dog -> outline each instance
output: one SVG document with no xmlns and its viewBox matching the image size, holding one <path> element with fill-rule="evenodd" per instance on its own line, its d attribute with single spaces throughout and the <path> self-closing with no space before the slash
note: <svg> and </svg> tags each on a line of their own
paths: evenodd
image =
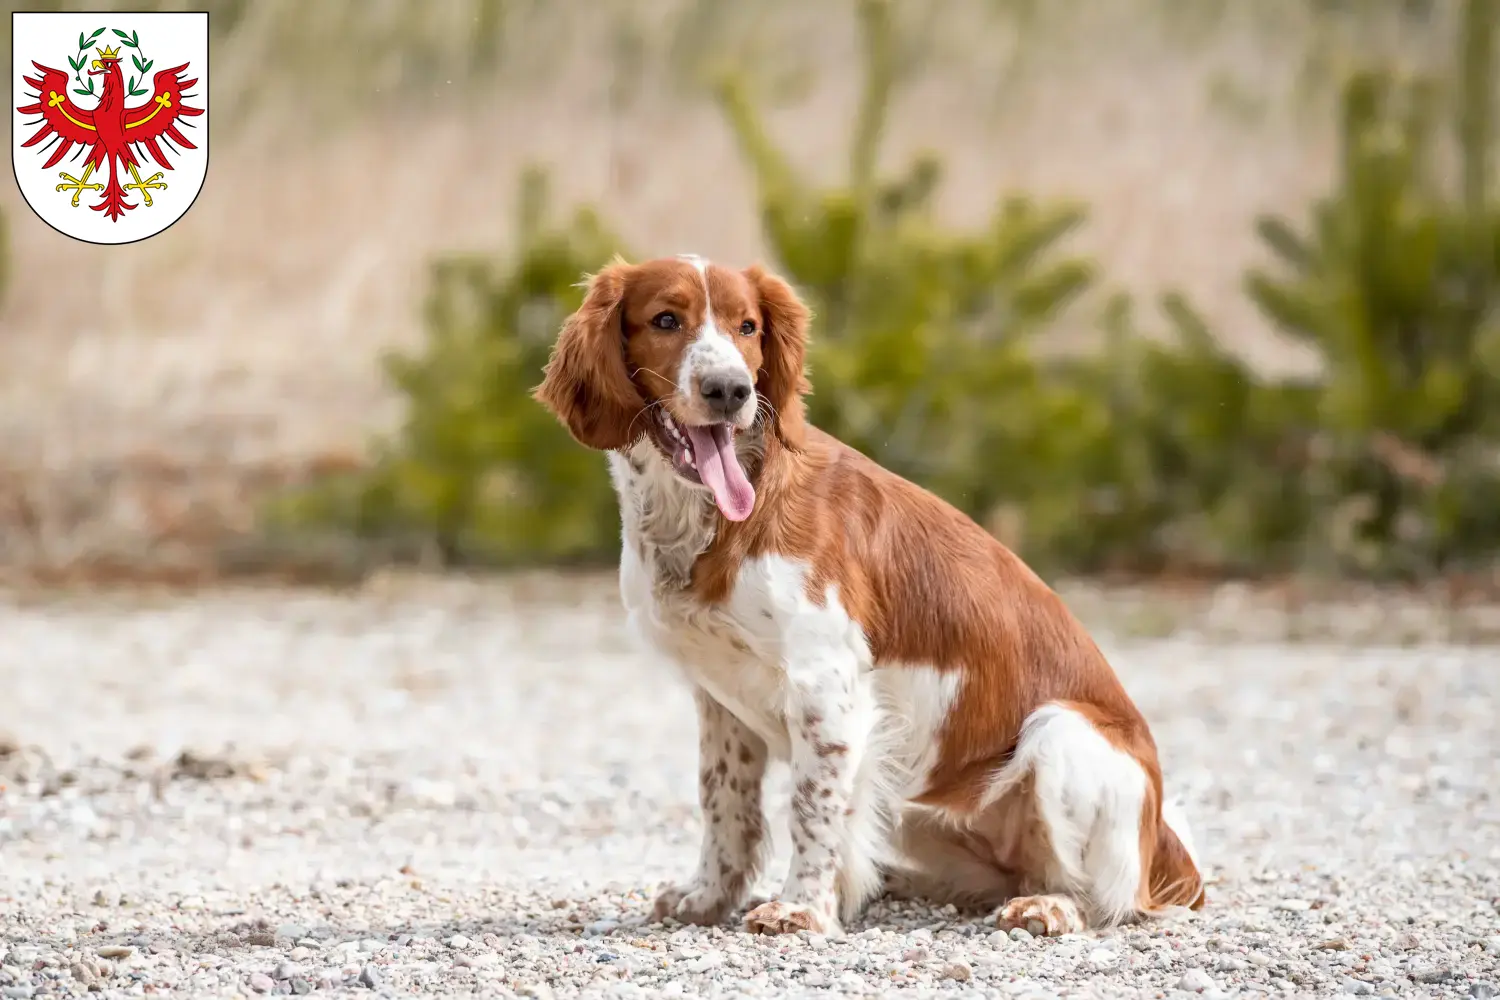
<svg viewBox="0 0 1500 1000">
<path fill-rule="evenodd" d="M 839 934 L 883 890 L 990 909 L 998 926 L 1052 935 L 1103 928 L 1206 902 L 1192 836 L 1178 810 L 1165 801 L 1157 750 L 1147 724 L 1097 646 L 1055 593 L 1019 557 L 958 510 L 808 423 L 804 407 L 809 310 L 788 283 L 759 264 L 740 271 L 689 255 L 630 264 L 618 258 L 586 280 L 585 300 L 564 323 L 534 395 L 582 445 L 605 453 L 622 517 L 621 596 L 633 628 L 652 650 L 681 669 L 693 686 L 699 735 L 699 797 L 704 828 L 697 872 L 655 899 L 654 916 L 695 924 L 717 924 L 746 908 L 768 854 L 761 780 L 773 757 L 791 769 L 791 863 L 779 895 L 750 908 L 743 923 L 750 932 Z"/>
</svg>

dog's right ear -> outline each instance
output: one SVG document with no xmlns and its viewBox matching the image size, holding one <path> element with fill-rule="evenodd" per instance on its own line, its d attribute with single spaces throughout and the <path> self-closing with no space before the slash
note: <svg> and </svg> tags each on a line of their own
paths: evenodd
<svg viewBox="0 0 1500 1000">
<path fill-rule="evenodd" d="M 534 397 L 557 417 L 581 445 L 600 450 L 623 449 L 633 441 L 632 428 L 646 405 L 628 374 L 625 360 L 621 311 L 633 266 L 618 258 L 591 278 L 583 304 L 566 320 Z"/>
<path fill-rule="evenodd" d="M 805 363 L 810 311 L 787 282 L 758 264 L 744 272 L 757 294 L 762 315 L 764 359 L 756 384 L 757 392 L 771 404 L 774 414 L 775 430 L 783 445 L 793 451 L 801 450 L 805 443 L 806 429 L 804 397 L 812 390 L 805 372 Z"/>
</svg>

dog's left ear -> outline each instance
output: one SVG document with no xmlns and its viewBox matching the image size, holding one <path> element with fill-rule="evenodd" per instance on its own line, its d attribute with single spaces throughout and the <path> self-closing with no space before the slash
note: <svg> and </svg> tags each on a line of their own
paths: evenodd
<svg viewBox="0 0 1500 1000">
<path fill-rule="evenodd" d="M 789 284 L 760 265 L 754 265 L 743 272 L 756 292 L 762 316 L 763 363 L 757 377 L 756 392 L 768 400 L 775 411 L 774 428 L 782 444 L 794 452 L 805 445 L 806 425 L 803 396 L 812 390 L 805 373 L 807 337 L 810 312 Z"/>
<path fill-rule="evenodd" d="M 558 417 L 578 443 L 599 450 L 618 450 L 632 444 L 634 425 L 646 405 L 627 372 L 620 312 L 633 266 L 618 259 L 592 276 L 584 302 L 565 322 L 544 373 L 544 379 L 532 395 Z"/>
</svg>

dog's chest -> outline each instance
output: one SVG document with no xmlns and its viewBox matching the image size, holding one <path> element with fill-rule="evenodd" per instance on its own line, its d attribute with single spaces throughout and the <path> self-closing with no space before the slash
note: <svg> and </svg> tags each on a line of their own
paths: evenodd
<svg viewBox="0 0 1500 1000">
<path fill-rule="evenodd" d="M 704 688 L 776 749 L 786 744 L 784 674 L 781 666 L 784 595 L 778 594 L 771 566 L 754 561 L 742 567 L 727 601 L 707 605 L 691 591 L 692 565 L 712 542 L 718 515 L 701 493 L 655 473 L 648 459 L 611 456 L 611 468 L 621 500 L 623 539 L 621 562 L 621 597 L 633 628 L 648 645 L 673 660 L 692 682 Z"/>
</svg>

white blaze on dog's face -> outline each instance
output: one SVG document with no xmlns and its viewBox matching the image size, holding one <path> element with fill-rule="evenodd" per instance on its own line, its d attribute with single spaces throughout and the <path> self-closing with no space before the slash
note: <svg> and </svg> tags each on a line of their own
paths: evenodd
<svg viewBox="0 0 1500 1000">
<path fill-rule="evenodd" d="M 756 401 L 752 361 L 758 369 L 760 324 L 756 302 L 747 289 L 734 286 L 745 283 L 742 276 L 723 269 L 715 269 L 714 281 L 723 297 L 722 314 L 716 308 L 713 285 L 710 281 L 710 264 L 702 258 L 687 255 L 681 259 L 695 269 L 702 285 L 702 302 L 685 311 L 699 317 L 696 327 L 685 330 L 690 336 L 678 369 L 672 407 L 686 425 L 702 427 L 724 422 L 739 430 L 747 429 L 754 421 Z M 676 322 L 682 321 L 670 309 L 665 312 Z M 652 317 L 652 326 L 666 317 L 659 315 Z M 724 327 L 735 322 L 732 333 Z"/>
</svg>

